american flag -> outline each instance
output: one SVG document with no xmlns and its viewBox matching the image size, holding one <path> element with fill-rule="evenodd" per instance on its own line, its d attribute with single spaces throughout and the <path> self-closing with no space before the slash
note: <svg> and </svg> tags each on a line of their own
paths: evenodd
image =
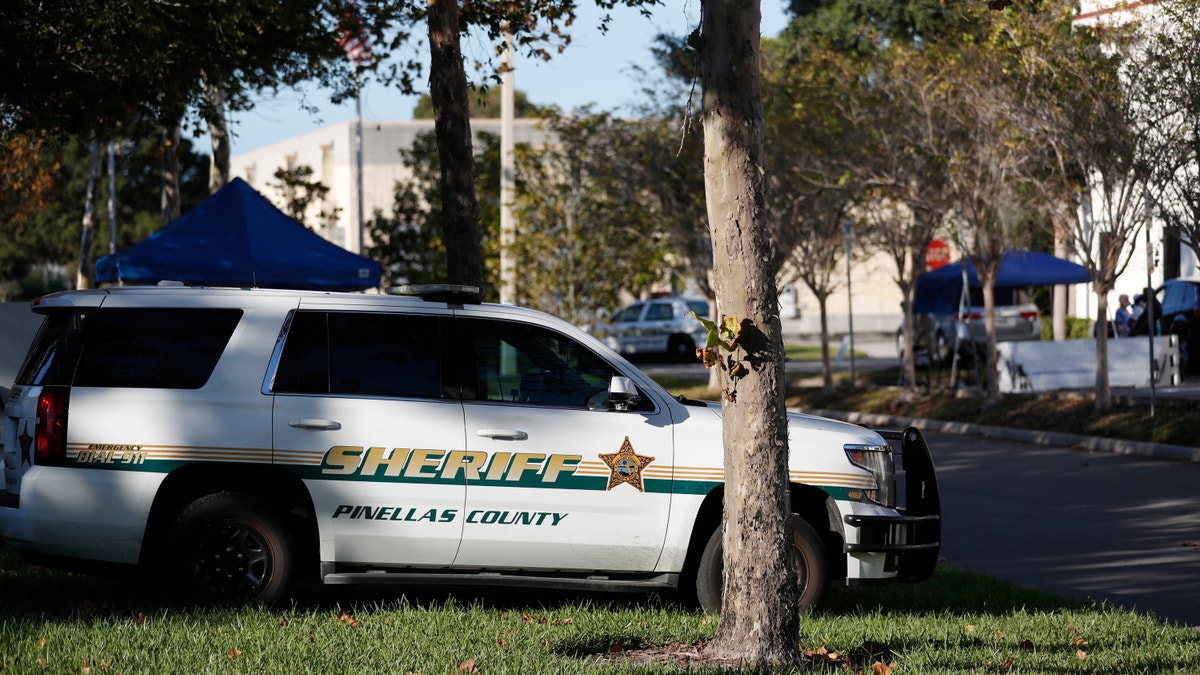
<svg viewBox="0 0 1200 675">
<path fill-rule="evenodd" d="M 352 9 L 344 15 L 342 25 L 342 36 L 338 41 L 340 45 L 345 51 L 349 59 L 357 65 L 372 60 L 370 37 L 364 26 L 356 3 L 351 3 Z"/>
</svg>

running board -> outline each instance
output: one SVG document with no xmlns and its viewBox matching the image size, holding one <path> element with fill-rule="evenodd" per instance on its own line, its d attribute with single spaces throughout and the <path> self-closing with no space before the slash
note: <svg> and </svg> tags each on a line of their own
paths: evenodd
<svg viewBox="0 0 1200 675">
<path fill-rule="evenodd" d="M 461 572 L 375 569 L 352 571 L 337 571 L 334 565 L 322 564 L 322 582 L 327 585 L 370 584 L 387 584 L 421 586 L 426 585 L 444 586 L 455 585 L 568 590 L 647 592 L 658 590 L 675 590 L 679 584 L 679 573 L 644 574 L 608 574 L 596 573 L 584 575 L 546 574 L 526 572 L 465 571 Z"/>
</svg>

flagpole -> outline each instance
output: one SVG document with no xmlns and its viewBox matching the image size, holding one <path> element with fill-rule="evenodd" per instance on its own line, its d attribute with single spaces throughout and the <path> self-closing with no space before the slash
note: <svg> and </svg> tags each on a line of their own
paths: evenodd
<svg viewBox="0 0 1200 675">
<path fill-rule="evenodd" d="M 362 110 L 361 99 L 361 81 L 359 71 L 356 67 L 355 78 L 356 120 L 355 135 L 357 202 L 358 250 L 359 255 L 365 255 L 364 218 L 363 154 Z"/>
</svg>

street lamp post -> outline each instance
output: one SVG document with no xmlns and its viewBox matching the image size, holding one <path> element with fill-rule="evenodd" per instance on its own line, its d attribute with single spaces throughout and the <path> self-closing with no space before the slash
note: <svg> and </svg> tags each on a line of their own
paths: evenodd
<svg viewBox="0 0 1200 675">
<path fill-rule="evenodd" d="M 847 279 L 846 281 L 848 309 L 848 320 L 850 367 L 850 385 L 853 392 L 856 388 L 856 372 L 854 338 L 852 293 L 851 282 L 851 256 L 853 236 L 853 222 L 848 219 L 843 221 L 843 231 L 845 242 L 846 272 Z"/>
</svg>

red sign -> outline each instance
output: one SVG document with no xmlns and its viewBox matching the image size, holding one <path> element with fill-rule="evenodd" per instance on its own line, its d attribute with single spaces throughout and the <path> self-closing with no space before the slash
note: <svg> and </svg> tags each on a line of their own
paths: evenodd
<svg viewBox="0 0 1200 675">
<path fill-rule="evenodd" d="M 926 263 L 927 271 L 931 271 L 942 267 L 950 262 L 950 249 L 947 243 L 941 240 L 934 240 L 928 245 L 926 256 Z"/>
</svg>

